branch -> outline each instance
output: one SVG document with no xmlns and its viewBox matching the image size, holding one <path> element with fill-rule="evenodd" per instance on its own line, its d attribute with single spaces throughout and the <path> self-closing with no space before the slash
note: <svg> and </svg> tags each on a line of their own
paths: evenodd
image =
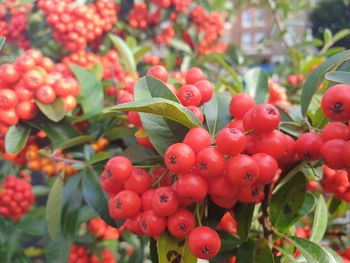
<svg viewBox="0 0 350 263">
<path fill-rule="evenodd" d="M 270 185 L 266 185 L 264 188 L 264 198 L 261 204 L 261 208 L 262 214 L 259 219 L 259 221 L 263 228 L 263 231 L 265 239 L 267 240 L 270 248 L 274 247 L 273 246 L 273 233 L 274 233 L 270 222 L 268 210 L 268 204 L 270 192 Z"/>
</svg>

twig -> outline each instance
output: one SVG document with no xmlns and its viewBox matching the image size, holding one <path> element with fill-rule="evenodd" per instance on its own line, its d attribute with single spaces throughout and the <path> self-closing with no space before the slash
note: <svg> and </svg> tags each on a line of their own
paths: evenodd
<svg viewBox="0 0 350 263">
<path fill-rule="evenodd" d="M 261 204 L 261 208 L 262 214 L 259 219 L 259 221 L 263 228 L 263 233 L 265 238 L 268 242 L 270 248 L 274 247 L 273 246 L 273 233 L 274 233 L 270 222 L 268 210 L 268 205 L 270 190 L 270 185 L 266 185 L 264 188 L 264 198 Z"/>
</svg>

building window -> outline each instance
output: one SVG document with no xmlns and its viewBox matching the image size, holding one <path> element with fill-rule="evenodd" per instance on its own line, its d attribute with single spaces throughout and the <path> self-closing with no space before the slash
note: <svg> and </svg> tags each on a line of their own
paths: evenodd
<svg viewBox="0 0 350 263">
<path fill-rule="evenodd" d="M 264 26 L 265 24 L 265 19 L 266 17 L 265 10 L 257 10 L 255 14 L 255 25 L 260 26 Z"/>
<path fill-rule="evenodd" d="M 242 16 L 242 26 L 245 28 L 252 27 L 253 23 L 253 17 L 251 11 L 247 10 L 245 11 L 243 11 Z"/>
<path fill-rule="evenodd" d="M 264 42 L 265 36 L 264 32 L 258 32 L 256 33 L 255 34 L 254 39 L 254 43 L 257 44 L 262 44 L 263 40 Z"/>
<path fill-rule="evenodd" d="M 247 48 L 251 47 L 253 41 L 251 33 L 246 32 L 246 33 L 243 34 L 241 40 L 241 47 L 243 48 Z"/>
</svg>

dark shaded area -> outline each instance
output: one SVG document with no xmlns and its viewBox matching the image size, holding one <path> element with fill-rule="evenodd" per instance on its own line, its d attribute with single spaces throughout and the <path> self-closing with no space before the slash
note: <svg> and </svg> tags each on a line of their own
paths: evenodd
<svg viewBox="0 0 350 263">
<path fill-rule="evenodd" d="M 346 5 L 344 0 L 321 0 L 317 5 L 315 9 L 310 13 L 310 20 L 314 37 L 321 39 L 323 39 L 323 33 L 326 28 L 329 28 L 333 34 L 333 35 L 339 31 L 343 29 L 350 28 L 350 5 Z M 349 36 L 341 40 L 336 43 L 335 46 L 342 47 L 350 48 L 350 36 Z"/>
</svg>

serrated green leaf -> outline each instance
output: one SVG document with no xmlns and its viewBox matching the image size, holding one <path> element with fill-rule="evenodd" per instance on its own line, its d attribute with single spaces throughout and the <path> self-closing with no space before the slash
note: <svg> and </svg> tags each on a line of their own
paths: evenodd
<svg viewBox="0 0 350 263">
<path fill-rule="evenodd" d="M 337 262 L 331 254 L 324 249 L 318 245 L 308 240 L 296 237 L 286 237 L 288 236 L 284 237 L 290 242 L 298 249 L 299 249 L 302 255 L 306 258 L 308 263 L 337 263 Z"/>
<path fill-rule="evenodd" d="M 316 243 L 318 243 L 322 240 L 327 228 L 328 220 L 328 211 L 326 203 L 324 199 L 323 195 L 319 195 L 316 207 L 315 214 L 313 221 L 312 231 L 311 232 L 310 241 L 312 241 Z"/>
<path fill-rule="evenodd" d="M 20 152 L 24 147 L 29 137 L 31 130 L 31 128 L 27 126 L 22 124 L 17 124 L 19 125 L 12 126 L 9 128 L 6 134 L 5 139 L 5 151 L 10 154 L 14 154 Z"/>
<path fill-rule="evenodd" d="M 95 73 L 83 68 L 76 65 L 70 65 L 70 68 L 74 74 L 78 81 L 80 86 L 80 91 L 77 98 L 82 107 L 85 114 L 99 113 L 103 110 L 104 106 L 104 92 L 102 84 L 100 80 L 96 77 Z"/>
<path fill-rule="evenodd" d="M 329 72 L 325 74 L 325 79 L 331 81 L 338 83 L 349 84 L 350 84 L 350 72 L 342 71 L 332 71 L 334 72 Z"/>
<path fill-rule="evenodd" d="M 60 176 L 56 178 L 56 179 L 49 194 L 46 206 L 46 216 L 45 216 L 47 224 L 49 234 L 51 238 L 51 239 L 55 239 L 57 237 L 57 233 L 59 229 L 61 217 L 63 187 L 64 183 L 62 178 Z"/>
<path fill-rule="evenodd" d="M 302 207 L 306 196 L 306 179 L 303 173 L 299 172 L 277 191 L 272 197 L 270 204 L 270 220 L 272 225 L 280 231 L 284 232 L 298 220 L 300 216 L 299 211 Z"/>
<path fill-rule="evenodd" d="M 252 69 L 251 69 L 245 74 L 244 79 L 246 83 L 246 90 L 250 96 L 251 95 L 254 98 L 257 104 L 259 104 L 267 102 L 269 94 L 268 87 L 268 76 L 262 69 L 258 68 L 254 68 Z"/>
<path fill-rule="evenodd" d="M 134 74 L 136 73 L 136 65 L 133 54 L 132 53 L 130 49 L 124 40 L 117 36 L 112 34 L 109 34 L 109 37 L 112 41 L 114 45 L 122 57 L 123 59 L 124 64 L 125 62 L 127 72 Z"/>
<path fill-rule="evenodd" d="M 232 117 L 229 111 L 229 107 L 230 101 L 231 99 L 229 94 L 225 93 L 215 93 L 212 99 L 208 102 L 204 104 L 203 109 L 207 126 L 210 133 L 213 137 L 223 128 L 228 124 Z"/>
<path fill-rule="evenodd" d="M 171 262 L 186 263 L 197 263 L 197 258 L 190 252 L 187 244 L 187 240 L 183 239 L 179 239 L 175 238 L 166 232 L 161 235 L 157 241 L 157 247 L 159 263 L 167 263 Z"/>
<path fill-rule="evenodd" d="M 56 99 L 53 103 L 49 104 L 44 104 L 38 101 L 36 101 L 36 104 L 41 112 L 49 119 L 55 122 L 57 122 L 63 119 L 66 113 L 64 103 L 62 99 L 60 98 L 56 98 Z"/>
</svg>

